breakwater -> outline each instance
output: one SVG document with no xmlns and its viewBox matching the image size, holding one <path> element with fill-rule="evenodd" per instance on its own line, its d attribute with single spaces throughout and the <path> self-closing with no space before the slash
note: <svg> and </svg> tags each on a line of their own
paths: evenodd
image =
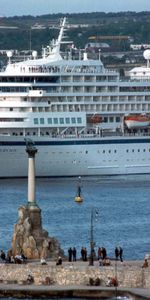
<svg viewBox="0 0 150 300">
<path fill-rule="evenodd" d="M 117 267 L 114 261 L 111 262 L 111 266 L 103 267 L 98 267 L 98 262 L 94 262 L 94 266 L 89 266 L 89 263 L 80 261 L 70 263 L 66 261 L 60 266 L 56 266 L 56 262 L 50 260 L 47 265 L 42 265 L 37 261 L 35 262 L 30 262 L 26 264 L 0 264 L 0 297 L 26 298 L 33 297 L 42 299 L 46 297 L 49 298 L 54 297 L 63 298 L 92 298 L 107 299 L 115 296 L 126 296 L 133 300 L 139 300 L 150 299 L 150 268 L 145 269 L 141 268 L 142 261 L 135 261 L 117 262 Z M 106 284 L 108 280 L 108 277 L 112 277 L 117 276 L 118 287 L 107 287 Z M 29 274 L 33 276 L 34 280 L 33 284 L 28 284 L 27 279 Z M 95 283 L 98 282 L 98 284 L 90 285 L 90 281 L 91 277 Z"/>
<path fill-rule="evenodd" d="M 109 277 L 117 277 L 118 281 L 118 286 L 122 288 L 150 288 L 150 269 L 149 267 L 145 269 L 141 267 L 142 262 L 123 262 L 125 263 L 118 262 L 117 268 L 115 262 L 112 262 L 110 266 L 103 267 L 99 267 L 96 261 L 94 266 L 89 266 L 87 262 L 81 262 L 80 261 L 73 263 L 63 262 L 63 265 L 57 267 L 55 262 L 50 262 L 46 265 L 41 265 L 40 262 L 23 264 L 0 264 L 0 282 L 8 284 L 26 284 L 27 278 L 29 274 L 33 276 L 35 285 L 47 285 L 68 286 L 76 285 L 83 286 L 88 286 L 91 278 L 95 281 L 99 277 L 99 286 L 106 286 Z"/>
</svg>

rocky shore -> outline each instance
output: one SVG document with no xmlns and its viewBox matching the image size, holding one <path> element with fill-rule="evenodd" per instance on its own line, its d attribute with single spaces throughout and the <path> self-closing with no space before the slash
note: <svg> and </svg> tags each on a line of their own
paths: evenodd
<svg viewBox="0 0 150 300">
<path fill-rule="evenodd" d="M 41 265 L 40 261 L 36 260 L 37 261 L 30 261 L 25 264 L 0 264 L 0 296 L 6 295 L 9 296 L 23 296 L 25 289 L 29 296 L 34 296 L 40 293 L 40 296 L 44 294 L 48 296 L 59 296 L 57 295 L 66 296 L 76 295 L 78 290 L 78 297 L 84 296 L 89 297 L 101 297 L 105 295 L 109 296 L 114 295 L 116 289 L 121 294 L 131 295 L 134 291 L 134 299 L 150 299 L 150 268 L 142 268 L 143 261 L 132 261 L 116 262 L 112 260 L 110 266 L 99 266 L 98 261 L 94 261 L 94 266 L 89 266 L 89 262 L 84 262 L 80 261 L 74 262 L 63 261 L 62 265 L 57 266 L 55 261 L 48 261 L 46 265 Z M 107 287 L 108 277 L 117 277 L 118 283 L 118 287 Z M 29 274 L 33 276 L 34 282 L 29 285 L 27 279 Z M 142 298 L 137 298 L 142 290 Z M 143 298 L 148 296 L 149 298 Z M 136 297 L 135 295 L 136 290 Z"/>
</svg>

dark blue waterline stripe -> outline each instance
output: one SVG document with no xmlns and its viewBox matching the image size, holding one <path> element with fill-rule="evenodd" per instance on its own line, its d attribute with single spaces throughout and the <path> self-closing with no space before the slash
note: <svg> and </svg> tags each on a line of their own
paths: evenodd
<svg viewBox="0 0 150 300">
<path fill-rule="evenodd" d="M 84 175 L 80 174 L 76 175 L 47 175 L 43 176 L 41 175 L 36 175 L 36 178 L 42 179 L 43 178 L 57 179 L 58 178 L 64 178 L 64 179 L 68 178 L 73 179 L 78 177 L 76 176 L 80 176 L 82 175 L 82 179 L 87 178 L 91 178 L 97 177 L 105 179 L 112 177 L 118 177 L 120 178 L 125 176 L 123 175 L 129 176 L 127 177 L 132 177 L 134 174 L 134 176 L 149 175 L 150 173 L 144 172 L 140 172 L 142 173 L 128 173 L 130 174 L 125 173 L 119 174 L 121 173 L 115 174 L 108 174 L 110 175 L 102 174 L 96 174 Z M 19 179 L 25 179 L 29 176 L 7 176 L 3 177 L 4 176 L 0 177 L 0 180 L 4 180 L 8 179 L 15 180 L 16 178 Z"/>
<path fill-rule="evenodd" d="M 140 144 L 145 143 L 149 144 L 150 142 L 150 138 L 144 138 L 140 139 L 136 138 L 137 139 L 111 139 L 87 140 L 69 140 L 49 141 L 34 141 L 35 145 L 40 146 L 49 146 L 74 145 L 101 145 L 124 144 Z M 1 141 L 0 144 L 0 146 L 25 146 L 25 142 L 23 141 Z"/>
</svg>

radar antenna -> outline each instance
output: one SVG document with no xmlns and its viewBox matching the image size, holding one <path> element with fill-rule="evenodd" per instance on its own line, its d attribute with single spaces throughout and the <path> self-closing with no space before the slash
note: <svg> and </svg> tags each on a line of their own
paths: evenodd
<svg viewBox="0 0 150 300">
<path fill-rule="evenodd" d="M 149 68 L 150 66 L 150 49 L 148 49 L 144 51 L 143 55 L 144 57 L 147 61 L 147 68 Z"/>
</svg>

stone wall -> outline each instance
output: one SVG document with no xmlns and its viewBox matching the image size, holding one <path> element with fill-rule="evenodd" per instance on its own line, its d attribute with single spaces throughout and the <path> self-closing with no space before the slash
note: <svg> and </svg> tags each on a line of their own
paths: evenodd
<svg viewBox="0 0 150 300">
<path fill-rule="evenodd" d="M 45 283 L 47 277 L 50 278 L 52 284 L 56 284 L 61 286 L 72 285 L 89 285 L 89 279 L 91 278 L 95 279 L 99 277 L 101 281 L 101 285 L 105 285 L 109 277 L 114 277 L 116 273 L 115 266 L 105 267 L 92 266 L 84 265 L 68 264 L 60 266 L 56 266 L 55 263 L 48 263 L 48 265 L 40 265 L 40 263 L 30 263 L 21 265 L 13 264 L 0 264 L 0 282 L 13 283 L 18 283 L 22 284 L 26 282 L 27 277 L 30 273 L 34 278 L 35 284 L 38 285 Z M 146 288 L 150 288 L 150 268 L 144 269 L 138 266 L 132 268 L 130 267 L 121 267 L 117 269 L 117 276 L 119 283 L 119 287 L 126 287 L 131 288 L 135 287 Z"/>
</svg>

